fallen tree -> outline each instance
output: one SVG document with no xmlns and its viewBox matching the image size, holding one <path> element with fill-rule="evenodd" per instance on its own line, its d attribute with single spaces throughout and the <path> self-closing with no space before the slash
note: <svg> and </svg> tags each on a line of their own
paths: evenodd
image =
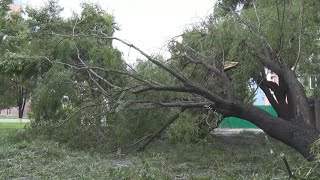
<svg viewBox="0 0 320 180">
<path fill-rule="evenodd" d="M 258 1 L 246 1 L 242 9 L 237 9 L 242 1 L 234 6 L 226 7 L 224 3 L 218 4 L 213 15 L 200 26 L 196 26 L 180 36 L 182 40 L 172 39 L 169 45 L 171 57 L 165 60 L 149 55 L 138 47 L 130 43 L 105 32 L 107 28 L 114 25 L 102 20 L 101 24 L 93 26 L 86 18 L 91 16 L 75 17 L 69 21 L 71 29 L 40 31 L 38 35 L 54 39 L 56 38 L 59 43 L 67 40 L 72 51 L 66 60 L 43 55 L 31 56 L 34 58 L 44 60 L 53 64 L 57 64 L 78 73 L 87 74 L 81 79 L 100 93 L 99 97 L 107 98 L 113 108 L 108 111 L 118 112 L 129 108 L 142 109 L 169 108 L 202 108 L 208 106 L 225 117 L 237 117 L 247 120 L 262 129 L 265 133 L 295 149 L 307 159 L 312 159 L 313 155 L 310 152 L 310 147 L 319 137 L 319 133 L 316 128 L 314 116 L 308 102 L 306 91 L 296 75 L 306 73 L 310 63 L 309 59 L 313 57 L 318 63 L 318 34 L 317 25 L 319 17 L 315 16 L 318 12 L 319 3 L 315 2 L 310 3 L 296 0 L 290 2 Z M 137 51 L 143 55 L 147 62 L 158 69 L 152 73 L 147 74 L 137 70 L 124 62 L 125 68 L 113 68 L 106 63 L 99 66 L 87 54 L 83 39 L 88 39 L 112 46 L 112 41 L 117 41 Z M 254 84 L 260 87 L 279 116 L 275 117 L 251 104 L 256 88 L 248 88 Z M 170 92 L 170 96 L 159 97 L 155 99 L 147 95 L 155 92 Z M 278 83 L 268 80 L 269 70 L 280 78 Z M 235 68 L 225 72 L 225 68 L 230 61 L 237 64 Z M 160 134 L 179 114 L 179 113 L 169 120 L 159 131 Z M 115 80 L 117 76 L 125 77 L 127 83 L 120 83 Z M 109 62 L 109 56 L 102 56 L 101 62 Z M 135 94 L 136 96 L 124 96 L 127 94 Z M 84 27 L 83 22 L 89 23 Z M 114 79 L 108 78 L 112 74 Z M 150 137 L 157 137 L 156 133 Z M 117 98 L 112 97 L 115 93 Z M 111 104 L 111 99 L 115 99 Z"/>
</svg>

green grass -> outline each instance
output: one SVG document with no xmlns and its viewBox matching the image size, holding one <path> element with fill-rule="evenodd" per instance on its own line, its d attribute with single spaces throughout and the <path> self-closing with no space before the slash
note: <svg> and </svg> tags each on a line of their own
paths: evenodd
<svg viewBox="0 0 320 180">
<path fill-rule="evenodd" d="M 18 123 L 4 122 L 0 122 L 0 129 L 11 129 L 24 128 L 27 123 Z"/>
<path fill-rule="evenodd" d="M 190 179 L 270 179 L 274 178 L 283 179 L 287 179 L 287 174 L 284 164 L 278 154 L 283 153 L 287 156 L 290 165 L 294 172 L 304 173 L 305 168 L 300 164 L 306 164 L 303 158 L 293 150 L 273 140 L 268 140 L 262 135 L 257 135 L 246 133 L 233 137 L 224 137 L 218 136 L 210 138 L 207 142 L 202 142 L 195 144 L 174 144 L 163 141 L 154 142 L 146 151 L 138 153 L 130 153 L 119 156 L 119 153 L 105 155 L 86 152 L 77 151 L 70 149 L 64 145 L 40 137 L 36 138 L 20 129 L 15 131 L 9 130 L 0 130 L 0 179 L 117 179 Z M 271 149 L 277 154 L 270 154 Z"/>
</svg>

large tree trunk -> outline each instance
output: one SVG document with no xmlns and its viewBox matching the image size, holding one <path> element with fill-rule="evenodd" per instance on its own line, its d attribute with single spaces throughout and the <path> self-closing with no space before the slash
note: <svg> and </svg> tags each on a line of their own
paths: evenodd
<svg viewBox="0 0 320 180">
<path fill-rule="evenodd" d="M 18 114 L 19 118 L 23 118 L 24 111 L 27 99 L 27 91 L 26 89 L 22 87 L 18 87 L 17 94 L 17 100 L 18 110 Z"/>
<path fill-rule="evenodd" d="M 260 109 L 251 105 L 247 105 L 238 103 L 225 101 L 218 105 L 227 109 L 232 112 L 232 116 L 233 116 L 247 120 L 262 129 L 266 134 L 288 145 L 296 150 L 307 159 L 311 159 L 314 157 L 310 152 L 310 147 L 319 137 L 319 133 L 314 122 L 314 116 L 309 105 L 307 96 L 303 87 L 292 70 L 288 68 L 282 68 L 279 73 L 282 79 L 279 85 L 269 81 L 265 81 L 262 88 L 274 108 L 280 117 L 275 117 Z M 286 96 L 288 101 L 285 102 Z"/>
<path fill-rule="evenodd" d="M 284 143 L 298 151 L 302 156 L 308 159 L 312 159 L 313 155 L 310 152 L 310 146 L 319 138 L 319 134 L 315 127 L 303 122 L 306 120 L 289 121 L 281 118 L 273 117 L 266 112 L 256 107 L 250 106 L 235 105 L 240 111 L 236 116 L 249 121 L 256 125 L 260 128 L 267 134 L 272 137 Z M 299 123 L 296 122 L 299 121 Z"/>
</svg>

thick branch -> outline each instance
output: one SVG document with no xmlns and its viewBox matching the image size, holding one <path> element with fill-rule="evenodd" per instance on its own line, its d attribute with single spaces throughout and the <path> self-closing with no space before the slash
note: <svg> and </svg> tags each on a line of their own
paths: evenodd
<svg viewBox="0 0 320 180">
<path fill-rule="evenodd" d="M 273 55 L 273 52 L 271 51 L 269 51 L 267 55 L 260 50 L 257 46 L 250 43 L 244 40 L 242 42 L 249 50 L 252 55 L 258 57 L 262 64 L 269 69 L 277 74 L 280 74 L 281 70 L 281 68 L 278 62 L 275 61 L 275 60 L 277 57 Z"/>
<path fill-rule="evenodd" d="M 102 35 L 92 34 L 84 34 L 68 35 L 52 33 L 54 35 L 60 36 L 63 37 L 90 37 L 88 36 L 96 37 L 102 39 L 115 40 L 120 42 L 129 47 L 134 49 L 140 53 L 145 57 L 151 62 L 169 73 L 180 81 L 191 85 L 193 82 L 187 78 L 183 76 L 184 75 L 180 73 L 175 71 L 158 61 L 153 58 L 146 53 L 142 50 L 136 46 L 121 39 L 116 37 L 111 37 L 101 31 L 97 32 L 98 33 Z"/>
<path fill-rule="evenodd" d="M 185 57 L 190 61 L 197 64 L 198 63 L 202 65 L 208 70 L 214 73 L 220 77 L 221 77 L 223 83 L 229 100 L 233 100 L 235 96 L 235 92 L 230 80 L 224 71 L 219 70 L 219 69 L 214 66 L 207 63 L 203 60 L 202 59 L 198 60 L 195 59 L 187 55 L 184 55 L 184 57 Z"/>
<path fill-rule="evenodd" d="M 298 52 L 295 63 L 293 68 L 295 73 L 297 68 L 297 67 L 301 58 L 301 52 L 302 44 L 303 28 L 303 22 L 304 6 L 304 0 L 301 0 L 300 11 L 300 16 L 299 18 L 300 22 L 300 26 L 298 40 Z"/>
<path fill-rule="evenodd" d="M 98 32 L 103 36 L 95 35 L 97 34 L 88 35 L 84 35 L 82 34 L 70 36 L 66 35 L 59 35 L 62 36 L 73 37 L 90 36 L 94 36 L 103 39 L 116 40 L 136 50 L 144 56 L 151 62 L 172 75 L 180 81 L 186 84 L 185 85 L 177 88 L 177 86 L 174 87 L 172 85 L 170 88 L 166 87 L 163 90 L 163 87 L 158 85 L 149 85 L 137 90 L 131 90 L 131 92 L 135 93 L 139 93 L 144 92 L 150 90 L 161 90 L 168 91 L 187 92 L 194 93 L 202 96 L 207 98 L 213 102 L 218 102 L 223 104 L 225 101 L 223 98 L 216 94 L 207 90 L 196 84 L 181 74 L 171 69 L 160 62 L 154 59 L 139 48 L 134 45 L 127 42 L 121 39 L 115 37 L 111 37 L 107 35 L 102 32 Z M 55 34 L 58 35 L 60 34 Z"/>
<path fill-rule="evenodd" d="M 102 32 L 99 33 L 103 35 L 103 36 L 99 38 L 107 39 L 116 40 L 134 49 L 140 53 L 145 57 L 151 62 L 156 65 L 162 69 L 166 71 L 182 82 L 186 83 L 187 84 L 193 84 L 192 81 L 182 75 L 182 74 L 175 71 L 158 61 L 154 59 L 142 50 L 136 46 L 125 41 L 119 38 L 115 37 L 110 37 L 104 33 Z M 94 36 L 96 36 L 95 34 Z"/>
<path fill-rule="evenodd" d="M 142 93 L 148 91 L 154 90 L 155 91 L 166 91 L 183 92 L 192 92 L 193 90 L 184 86 L 180 85 L 144 85 L 146 86 L 141 86 L 135 89 L 131 89 L 130 92 L 136 94 Z"/>
<path fill-rule="evenodd" d="M 269 88 L 266 84 L 266 81 L 268 80 L 262 80 L 262 83 L 259 84 L 259 86 L 265 94 L 271 105 L 276 109 L 278 109 L 278 104 L 271 92 Z"/>
<path fill-rule="evenodd" d="M 306 121 L 307 124 L 312 125 L 312 114 L 311 109 L 309 106 L 308 99 L 305 92 L 304 88 L 297 78 L 294 71 L 289 68 L 284 68 L 281 70 L 281 74 L 284 80 L 285 86 L 287 87 L 288 93 L 288 99 L 290 107 L 290 109 L 296 120 L 297 119 Z"/>
<path fill-rule="evenodd" d="M 239 118 L 244 119 L 254 124 L 263 130 L 267 134 L 276 139 L 292 147 L 302 154 L 306 159 L 312 158 L 309 147 L 312 144 L 320 137 L 316 129 L 309 125 L 303 122 L 307 122 L 302 119 L 290 121 L 285 120 L 281 118 L 275 117 L 272 116 L 265 111 L 251 105 L 235 104 L 229 105 L 234 109 L 238 110 L 234 116 Z M 301 123 L 295 123 L 299 121 Z"/>
<path fill-rule="evenodd" d="M 273 82 L 266 80 L 266 76 L 264 72 L 263 73 L 263 77 L 261 80 L 260 78 L 261 82 L 258 86 L 262 89 L 270 103 L 276 111 L 279 117 L 289 120 L 291 119 L 292 115 L 289 109 L 289 107 L 286 101 L 286 95 L 287 97 L 286 91 L 284 86 L 282 84 L 281 86 Z M 281 80 L 282 81 L 283 80 L 279 78 L 279 84 Z M 273 95 L 271 92 L 271 91 L 274 93 Z"/>
<path fill-rule="evenodd" d="M 173 107 L 192 108 L 202 108 L 206 106 L 214 106 L 214 103 L 207 101 L 198 102 L 196 101 L 180 101 L 166 102 L 162 102 L 143 100 L 130 100 L 132 101 L 128 101 L 123 104 L 123 108 L 130 107 L 128 106 L 138 105 L 138 108 L 133 108 L 136 109 L 152 109 L 162 107 L 170 108 Z M 131 107 L 130 109 L 132 109 Z"/>
</svg>

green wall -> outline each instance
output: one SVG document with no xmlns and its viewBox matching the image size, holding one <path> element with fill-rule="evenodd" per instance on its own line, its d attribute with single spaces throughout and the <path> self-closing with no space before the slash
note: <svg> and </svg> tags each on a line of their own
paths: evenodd
<svg viewBox="0 0 320 180">
<path fill-rule="evenodd" d="M 219 128 L 258 128 L 258 127 L 251 123 L 245 120 L 233 117 L 228 117 L 230 118 L 225 118 L 220 125 Z M 277 114 L 273 108 L 272 106 L 257 106 L 257 107 L 262 109 L 274 116 L 277 116 Z"/>
</svg>

